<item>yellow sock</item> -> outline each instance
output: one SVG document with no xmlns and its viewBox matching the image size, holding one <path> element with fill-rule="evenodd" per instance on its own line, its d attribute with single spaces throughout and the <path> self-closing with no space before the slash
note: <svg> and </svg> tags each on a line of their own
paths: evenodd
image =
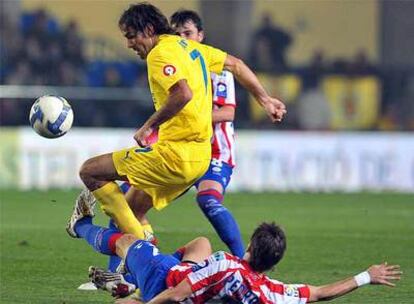
<svg viewBox="0 0 414 304">
<path fill-rule="evenodd" d="M 145 237 L 143 228 L 139 221 L 136 218 L 134 214 L 130 208 L 125 198 L 118 185 L 114 182 L 109 182 L 102 187 L 92 192 L 96 199 L 101 203 L 101 207 L 104 212 L 115 220 L 116 223 L 122 232 L 132 234 L 136 236 L 137 238 L 142 239 Z"/>
<path fill-rule="evenodd" d="M 145 224 L 143 225 L 142 226 L 143 230 L 150 232 L 152 234 L 154 234 L 154 232 L 151 225 L 149 224 Z"/>
</svg>

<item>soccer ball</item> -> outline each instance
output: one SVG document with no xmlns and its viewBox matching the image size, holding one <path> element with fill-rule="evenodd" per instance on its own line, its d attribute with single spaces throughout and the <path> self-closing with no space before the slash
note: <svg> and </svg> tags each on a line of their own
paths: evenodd
<svg viewBox="0 0 414 304">
<path fill-rule="evenodd" d="M 47 95 L 38 98 L 32 105 L 29 118 L 30 124 L 35 131 L 40 135 L 47 138 L 57 138 L 62 136 L 68 132 L 72 125 L 74 116 L 73 111 L 67 100 L 62 97 L 58 96 Z"/>
</svg>

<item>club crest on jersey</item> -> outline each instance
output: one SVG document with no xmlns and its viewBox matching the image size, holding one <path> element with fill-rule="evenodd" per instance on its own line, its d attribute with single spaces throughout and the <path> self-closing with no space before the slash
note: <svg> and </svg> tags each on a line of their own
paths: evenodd
<svg viewBox="0 0 414 304">
<path fill-rule="evenodd" d="M 216 94 L 218 97 L 222 97 L 226 98 L 227 96 L 227 87 L 225 83 L 221 82 L 220 81 L 217 85 L 217 89 Z"/>
<path fill-rule="evenodd" d="M 286 296 L 293 297 L 299 297 L 299 291 L 297 287 L 292 285 L 285 285 L 284 289 L 284 293 Z"/>
<path fill-rule="evenodd" d="M 165 76 L 170 76 L 175 74 L 176 70 L 175 66 L 171 65 L 165 65 L 163 68 L 163 72 Z"/>
</svg>

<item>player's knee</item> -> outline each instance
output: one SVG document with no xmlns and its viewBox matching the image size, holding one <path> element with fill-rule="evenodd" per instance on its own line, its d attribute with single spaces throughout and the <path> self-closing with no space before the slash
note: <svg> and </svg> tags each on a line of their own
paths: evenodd
<svg viewBox="0 0 414 304">
<path fill-rule="evenodd" d="M 79 175 L 81 179 L 87 188 L 91 190 L 94 190 L 101 187 L 101 182 L 97 180 L 94 176 L 95 174 L 94 169 L 95 171 L 96 165 L 94 159 L 89 159 L 83 163 L 79 171 Z"/>
<path fill-rule="evenodd" d="M 92 161 L 89 159 L 83 163 L 79 171 L 79 175 L 82 181 L 86 184 L 91 179 L 92 173 L 92 169 L 91 171 L 92 165 Z"/>
<path fill-rule="evenodd" d="M 204 237 L 199 237 L 196 239 L 197 245 L 197 247 L 202 249 L 207 255 L 210 255 L 212 253 L 212 249 L 211 244 L 208 238 Z"/>
<path fill-rule="evenodd" d="M 116 241 L 116 249 L 117 255 L 123 258 L 125 258 L 125 257 L 130 246 L 138 240 L 134 235 L 130 234 L 125 234 Z"/>
<path fill-rule="evenodd" d="M 139 239 L 132 234 L 125 234 L 117 240 L 116 244 L 117 248 L 123 248 L 128 247 Z"/>
</svg>

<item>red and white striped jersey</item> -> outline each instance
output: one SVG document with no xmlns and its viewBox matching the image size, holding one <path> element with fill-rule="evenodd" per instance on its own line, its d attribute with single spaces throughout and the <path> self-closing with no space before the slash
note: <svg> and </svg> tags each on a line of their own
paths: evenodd
<svg viewBox="0 0 414 304">
<path fill-rule="evenodd" d="M 235 163 L 234 127 L 233 126 L 233 122 L 220 122 L 213 125 L 212 154 L 212 158 L 218 159 L 234 167 Z M 232 74 L 228 71 L 224 71 L 220 74 L 211 73 L 213 93 L 213 110 L 218 109 L 223 106 L 231 106 L 236 107 L 235 92 L 234 79 Z"/>
<path fill-rule="evenodd" d="M 181 303 L 204 303 L 213 299 L 221 299 L 230 298 L 240 303 L 251 304 L 302 304 L 307 303 L 310 295 L 308 286 L 301 284 L 285 284 L 276 280 L 270 279 L 266 275 L 258 273 L 252 270 L 247 262 L 228 253 L 222 252 L 216 252 L 203 262 L 195 265 L 186 263 L 182 263 L 171 268 L 166 280 L 167 286 L 170 288 L 176 286 L 183 280 L 187 280 L 191 287 L 193 294 Z"/>
</svg>

